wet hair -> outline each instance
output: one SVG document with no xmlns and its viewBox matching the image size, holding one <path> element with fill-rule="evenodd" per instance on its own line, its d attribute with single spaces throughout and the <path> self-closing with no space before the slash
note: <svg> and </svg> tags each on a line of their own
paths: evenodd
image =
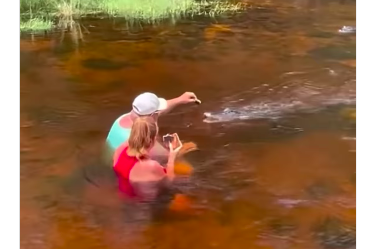
<svg viewBox="0 0 373 249">
<path fill-rule="evenodd" d="M 127 153 L 129 156 L 133 156 L 139 159 L 146 157 L 149 149 L 154 145 L 156 136 L 158 132 L 158 128 L 156 123 L 154 119 L 150 117 L 139 117 L 135 119 L 135 120 L 132 126 L 130 136 L 128 142 L 128 148 Z"/>
</svg>

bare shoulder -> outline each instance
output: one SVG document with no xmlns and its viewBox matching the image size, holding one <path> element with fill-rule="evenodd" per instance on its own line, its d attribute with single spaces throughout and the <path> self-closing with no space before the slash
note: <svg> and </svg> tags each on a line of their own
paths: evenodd
<svg viewBox="0 0 373 249">
<path fill-rule="evenodd" d="M 119 119 L 119 123 L 122 128 L 131 128 L 133 123 L 131 117 L 130 113 L 125 113 L 127 114 L 124 114 L 117 119 Z"/>
<path fill-rule="evenodd" d="M 163 167 L 155 160 L 148 160 L 147 163 L 149 167 L 156 168 Z"/>
<path fill-rule="evenodd" d="M 158 174 L 164 175 L 165 174 L 163 166 L 158 163 L 157 161 L 153 160 L 149 160 L 149 164 L 148 165 L 150 169 L 153 173 Z"/>
</svg>

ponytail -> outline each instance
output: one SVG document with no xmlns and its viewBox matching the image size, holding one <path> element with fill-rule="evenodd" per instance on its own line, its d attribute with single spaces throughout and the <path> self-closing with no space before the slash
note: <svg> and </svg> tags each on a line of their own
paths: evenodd
<svg viewBox="0 0 373 249">
<path fill-rule="evenodd" d="M 158 132 L 158 128 L 157 125 L 153 119 L 148 117 L 137 117 L 133 124 L 128 142 L 128 148 L 127 153 L 129 156 L 133 156 L 139 159 L 147 156 L 149 150 L 154 144 L 156 136 Z"/>
</svg>

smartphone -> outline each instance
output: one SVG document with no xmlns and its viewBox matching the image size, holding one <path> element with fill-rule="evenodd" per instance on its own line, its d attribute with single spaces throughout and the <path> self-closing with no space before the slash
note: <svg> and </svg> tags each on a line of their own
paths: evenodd
<svg viewBox="0 0 373 249">
<path fill-rule="evenodd" d="M 167 147 L 168 146 L 171 144 L 171 145 L 173 149 L 176 149 L 182 146 L 182 144 L 177 134 L 175 132 L 174 134 L 170 135 L 172 134 L 168 134 L 164 136 L 163 135 L 163 140 Z"/>
<path fill-rule="evenodd" d="M 173 143 L 174 139 L 174 136 L 173 136 L 169 134 L 168 134 L 164 136 L 163 135 L 163 140 L 166 144 Z"/>
</svg>

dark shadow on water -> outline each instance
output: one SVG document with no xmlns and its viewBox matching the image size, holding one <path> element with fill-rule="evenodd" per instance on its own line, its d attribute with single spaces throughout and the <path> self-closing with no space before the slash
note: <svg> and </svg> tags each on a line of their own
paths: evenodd
<svg viewBox="0 0 373 249">
<path fill-rule="evenodd" d="M 356 59 L 356 45 L 352 46 L 329 46 L 321 48 L 315 49 L 308 52 L 312 56 L 319 57 L 327 59 L 344 60 L 352 59 Z"/>
<path fill-rule="evenodd" d="M 306 34 L 311 37 L 324 38 L 332 38 L 336 36 L 336 34 L 332 32 L 328 32 L 319 30 L 313 30 L 315 31 L 311 31 Z"/>
<path fill-rule="evenodd" d="M 137 65 L 131 62 L 118 62 L 112 61 L 108 59 L 102 59 L 104 58 L 97 59 L 93 58 L 91 59 L 86 59 L 81 62 L 83 66 L 91 69 L 98 70 L 119 70 L 123 68 L 131 67 L 135 67 Z"/>
<path fill-rule="evenodd" d="M 310 198 L 313 199 L 320 200 L 332 195 L 340 194 L 341 192 L 341 190 L 334 184 L 327 181 L 319 181 L 312 184 L 308 187 L 307 187 L 305 191 Z"/>
<path fill-rule="evenodd" d="M 321 245 L 326 249 L 352 249 L 356 247 L 356 228 L 354 227 L 347 226 L 339 220 L 335 218 L 327 218 L 317 226 L 315 234 Z"/>
<path fill-rule="evenodd" d="M 296 224 L 288 218 L 284 218 L 280 219 L 281 218 L 273 218 L 268 221 L 268 224 L 270 232 L 274 234 L 274 235 L 287 237 L 294 236 L 294 234 L 297 228 Z"/>
</svg>

